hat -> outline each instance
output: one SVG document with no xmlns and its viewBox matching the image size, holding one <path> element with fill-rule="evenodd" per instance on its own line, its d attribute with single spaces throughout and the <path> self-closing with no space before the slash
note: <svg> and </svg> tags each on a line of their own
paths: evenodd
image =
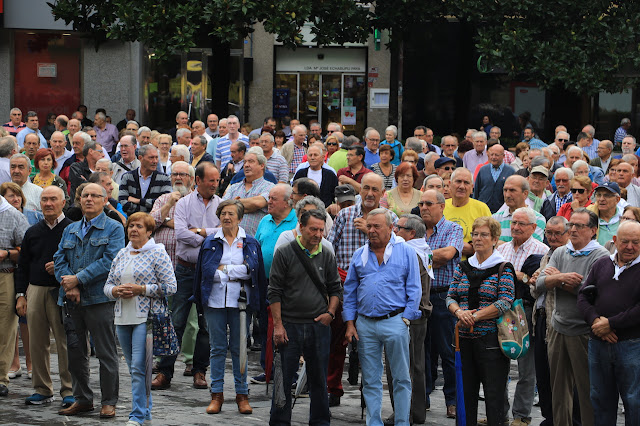
<svg viewBox="0 0 640 426">
<path fill-rule="evenodd" d="M 618 184 L 614 182 L 604 182 L 596 187 L 596 191 L 601 188 L 604 188 L 613 193 L 617 195 L 620 195 L 620 188 Z"/>
<path fill-rule="evenodd" d="M 340 185 L 335 188 L 334 193 L 338 203 L 342 203 L 342 202 L 350 200 L 355 202 L 356 198 L 356 192 L 352 185 L 347 184 L 343 184 L 345 185 Z"/>
<path fill-rule="evenodd" d="M 439 168 L 445 164 L 451 162 L 449 163 L 457 164 L 457 162 L 455 159 L 448 157 L 444 156 L 446 157 L 441 157 L 436 160 L 434 164 L 435 169 Z"/>
<path fill-rule="evenodd" d="M 548 178 L 549 176 L 549 171 L 546 167 L 542 166 L 536 166 L 531 170 L 531 174 L 536 173 L 540 173 L 544 175 Z"/>
</svg>

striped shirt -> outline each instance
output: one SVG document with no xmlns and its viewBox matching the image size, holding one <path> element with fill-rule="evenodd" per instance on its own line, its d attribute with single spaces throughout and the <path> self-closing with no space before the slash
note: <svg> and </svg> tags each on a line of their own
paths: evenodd
<svg viewBox="0 0 640 426">
<path fill-rule="evenodd" d="M 225 200 L 233 199 L 238 196 L 241 199 L 249 198 L 257 196 L 261 196 L 268 201 L 269 191 L 275 185 L 262 177 L 253 181 L 251 188 L 247 191 L 245 187 L 245 179 L 228 187 L 222 199 Z M 239 225 L 245 230 L 247 234 L 254 236 L 256 232 L 261 219 L 268 214 L 267 207 L 265 207 L 254 212 L 249 213 L 245 213 Z"/>
<path fill-rule="evenodd" d="M 374 163 L 376 164 L 371 165 L 371 171 L 383 178 L 383 184 L 386 190 L 391 190 L 396 186 L 395 175 L 397 165 L 391 164 L 392 168 L 390 173 L 388 176 L 384 174 L 378 163 Z"/>
<path fill-rule="evenodd" d="M 4 130 L 8 132 L 10 135 L 16 137 L 19 132 L 25 128 L 26 128 L 26 124 L 24 122 L 20 122 L 19 126 L 14 126 L 12 122 L 10 121 L 2 125 L 4 129 Z"/>
<path fill-rule="evenodd" d="M 218 139 L 216 148 L 215 153 L 215 161 L 220 163 L 220 169 L 222 170 L 231 159 L 230 147 L 233 141 L 229 138 L 229 134 L 228 134 Z M 249 141 L 248 137 L 240 133 L 238 135 L 237 141 L 241 141 L 245 143 L 248 150 L 249 148 Z"/>
<path fill-rule="evenodd" d="M 176 265 L 176 254 L 175 256 L 176 247 L 175 230 L 165 225 L 165 218 L 173 219 L 174 217 L 176 203 L 172 206 L 166 216 L 162 217 L 160 213 L 162 208 L 168 201 L 171 196 L 171 193 L 166 193 L 157 198 L 150 213 L 155 221 L 155 227 L 154 239 L 156 243 L 164 244 L 166 250 L 173 263 L 174 269 Z"/>
<path fill-rule="evenodd" d="M 459 224 L 446 220 L 444 215 L 434 227 L 432 235 L 425 239 L 431 250 L 435 250 L 443 248 L 450 247 L 455 248 L 457 252 L 455 256 L 444 265 L 433 270 L 434 276 L 434 280 L 432 280 L 432 288 L 443 287 L 449 286 L 453 277 L 454 271 L 460 260 L 464 244 L 463 239 L 463 232 L 462 228 Z"/>
<path fill-rule="evenodd" d="M 503 206 L 492 216 L 501 224 L 501 235 L 500 240 L 503 241 L 508 242 L 512 240 L 510 227 L 512 219 L 512 213 L 509 212 L 509 207 L 504 203 Z M 536 218 L 536 228 L 534 232 L 533 237 L 542 242 L 544 238 L 544 230 L 546 226 L 546 220 L 544 216 L 538 212 L 534 211 Z"/>
<path fill-rule="evenodd" d="M 592 145 L 582 147 L 583 152 L 585 152 L 589 157 L 591 159 L 597 158 L 597 149 L 600 142 L 599 140 L 595 139 L 594 138 L 591 144 Z"/>
<path fill-rule="evenodd" d="M 623 127 L 619 127 L 616 131 L 614 135 L 614 143 L 616 144 L 621 143 L 625 136 L 626 137 L 627 136 L 627 132 Z"/>
<path fill-rule="evenodd" d="M 288 165 L 285 158 L 281 155 L 274 152 L 271 157 L 267 159 L 267 164 L 266 166 L 267 170 L 273 174 L 279 182 L 287 182 L 289 178 Z"/>
</svg>

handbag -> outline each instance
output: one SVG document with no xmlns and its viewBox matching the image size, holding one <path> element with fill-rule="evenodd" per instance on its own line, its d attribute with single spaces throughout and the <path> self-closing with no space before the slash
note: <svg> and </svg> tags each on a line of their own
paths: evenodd
<svg viewBox="0 0 640 426">
<path fill-rule="evenodd" d="M 180 347 L 173 323 L 169 314 L 168 305 L 166 297 L 163 296 L 162 303 L 165 308 L 159 312 L 152 313 L 152 316 L 153 356 L 169 356 L 178 355 L 180 352 Z"/>
<path fill-rule="evenodd" d="M 530 347 L 530 341 L 529 330 L 523 304 L 522 299 L 516 299 L 511 308 L 502 314 L 497 320 L 498 340 L 501 350 L 506 357 L 514 360 L 522 357 L 527 354 Z"/>
</svg>

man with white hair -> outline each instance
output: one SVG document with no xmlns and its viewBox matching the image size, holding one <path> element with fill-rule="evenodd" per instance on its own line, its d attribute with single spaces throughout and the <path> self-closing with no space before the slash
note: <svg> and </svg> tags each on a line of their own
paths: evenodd
<svg viewBox="0 0 640 426">
<path fill-rule="evenodd" d="M 635 175 L 635 171 L 633 166 L 628 163 L 624 162 L 617 165 L 617 182 L 620 188 L 626 189 L 627 193 L 626 201 L 627 201 L 629 205 L 636 207 L 640 207 L 640 188 L 632 183 L 632 180 Z"/>
<path fill-rule="evenodd" d="M 566 161 L 561 165 L 568 168 L 572 168 L 574 163 L 579 160 L 584 160 L 583 152 L 582 149 L 576 146 L 572 146 L 567 149 L 566 154 Z M 592 166 L 589 165 L 589 177 L 594 183 L 600 184 L 604 182 L 604 174 L 601 168 Z"/>
<path fill-rule="evenodd" d="M 486 133 L 482 132 L 475 132 L 472 137 L 473 139 L 474 149 L 466 153 L 463 158 L 463 163 L 466 168 L 473 173 L 474 173 L 478 165 L 486 163 L 488 161 L 488 157 L 486 148 L 487 144 L 487 137 Z"/>
<path fill-rule="evenodd" d="M 19 132 L 25 128 L 26 128 L 26 124 L 22 120 L 22 111 L 18 108 L 13 107 L 10 111 L 10 119 L 7 123 L 3 124 L 4 130 L 11 136 L 16 137 Z"/>
<path fill-rule="evenodd" d="M 39 186 L 34 184 L 29 181 L 29 176 L 32 167 L 29 158 L 23 154 L 14 154 L 10 160 L 10 170 L 12 182 L 18 184 L 22 189 L 26 203 L 24 207 L 33 210 L 41 211 L 40 202 L 40 196 L 43 189 Z"/>
<path fill-rule="evenodd" d="M 113 179 L 113 163 L 107 158 L 102 158 L 97 161 L 95 167 L 95 172 L 102 172 L 107 173 L 110 177 L 111 182 L 112 190 L 110 197 L 118 201 L 119 190 L 119 186 Z"/>
<path fill-rule="evenodd" d="M 104 147 L 111 156 L 115 154 L 115 149 L 118 142 L 119 136 L 118 130 L 116 126 L 106 122 L 106 114 L 99 112 L 95 114 L 94 123 L 94 129 L 97 134 L 97 140 L 101 147 Z"/>
<path fill-rule="evenodd" d="M 190 152 L 188 147 L 184 145 L 179 144 L 172 146 L 170 153 L 170 160 L 172 164 L 178 161 L 183 161 L 189 163 L 190 161 Z"/>
<path fill-rule="evenodd" d="M 189 116 L 188 116 L 187 112 L 183 111 L 179 111 L 176 115 L 176 125 L 170 129 L 168 133 L 172 138 L 173 142 L 178 142 L 177 137 L 177 130 L 188 127 Z"/>
<path fill-rule="evenodd" d="M 268 214 L 267 205 L 270 189 L 275 185 L 264 178 L 267 161 L 261 147 L 252 147 L 247 152 L 244 158 L 244 164 L 243 169 L 246 177 L 241 181 L 228 187 L 223 197 L 223 201 L 230 199 L 237 199 L 244 205 L 245 213 L 240 224 L 248 234 L 255 235 L 260 220 Z"/>
<path fill-rule="evenodd" d="M 261 134 L 259 140 L 264 154 L 267 159 L 267 170 L 273 174 L 276 178 L 278 183 L 288 183 L 289 170 L 287 162 L 282 155 L 274 149 L 275 145 L 275 139 L 270 133 L 266 133 Z"/>
<path fill-rule="evenodd" d="M 610 162 L 612 158 L 612 154 L 614 147 L 613 143 L 609 140 L 604 140 L 597 146 L 597 156 L 591 159 L 590 164 L 593 166 L 601 168 L 606 175 L 607 173 Z"/>
<path fill-rule="evenodd" d="M 71 183 L 70 196 L 72 200 L 74 199 L 76 190 L 82 183 L 87 182 L 89 177 L 94 170 L 95 172 L 95 167 L 98 160 L 104 157 L 101 145 L 95 141 L 92 140 L 84 144 L 83 151 L 84 160 L 80 162 L 75 163 L 70 166 L 69 179 Z"/>
<path fill-rule="evenodd" d="M 14 138 L 10 137 L 2 137 L 0 140 L 0 184 L 11 181 L 10 164 L 10 158 L 18 152 L 18 148 Z"/>
<path fill-rule="evenodd" d="M 286 159 L 289 166 L 289 172 L 290 178 L 292 178 L 299 164 L 303 163 L 303 158 L 307 151 L 306 142 L 307 128 L 303 125 L 299 125 L 293 128 L 293 140 L 290 141 L 284 144 L 281 150 L 281 155 Z"/>
<path fill-rule="evenodd" d="M 206 133 L 206 129 L 205 125 L 201 120 L 197 120 L 193 122 L 192 127 L 192 137 L 201 136 L 203 136 L 207 141 L 207 145 L 212 142 L 213 138 Z"/>
<path fill-rule="evenodd" d="M 139 167 L 124 174 L 121 179 L 119 191 L 119 200 L 123 207 L 124 212 L 128 215 L 138 212 L 150 212 L 156 199 L 161 195 L 171 191 L 171 183 L 170 178 L 166 175 L 157 171 L 158 153 L 157 148 L 150 144 L 139 148 L 138 155 L 140 163 Z"/>
<path fill-rule="evenodd" d="M 176 134 L 177 144 L 189 147 L 192 133 L 190 129 L 186 128 L 179 128 L 181 129 L 177 129 Z"/>
<path fill-rule="evenodd" d="M 513 228 L 513 215 L 517 209 L 527 207 L 526 202 L 530 188 L 529 182 L 524 177 L 517 175 L 511 175 L 505 182 L 503 190 L 505 203 L 493 216 L 501 225 L 501 235 L 500 240 L 506 242 L 511 241 L 513 237 L 511 231 Z M 539 213 L 534 211 L 535 221 L 521 222 L 516 223 L 516 227 L 527 227 L 530 225 L 535 225 L 533 235 L 538 241 L 543 241 L 544 230 L 546 225 L 546 219 Z"/>
<path fill-rule="evenodd" d="M 620 126 L 616 131 L 614 135 L 614 141 L 613 141 L 615 145 L 621 144 L 623 139 L 627 136 L 629 128 L 631 127 L 631 122 L 629 118 L 623 118 L 621 121 Z"/>
<path fill-rule="evenodd" d="M 637 142 L 635 137 L 631 135 L 628 135 L 623 138 L 622 143 L 622 154 L 621 156 L 617 156 L 614 158 L 620 158 L 625 155 L 632 154 L 637 154 L 636 150 Z"/>
<path fill-rule="evenodd" d="M 113 172 L 114 172 L 113 178 L 116 183 L 121 184 L 122 176 L 126 173 L 139 167 L 140 167 L 140 162 L 136 157 L 136 138 L 130 135 L 126 135 L 121 138 L 119 143 L 120 149 L 121 159 L 114 164 Z"/>
<path fill-rule="evenodd" d="M 582 132 L 587 133 L 594 144 L 597 149 L 597 146 L 601 141 L 596 138 L 595 137 L 595 127 L 590 124 L 588 124 L 583 127 Z"/>
<path fill-rule="evenodd" d="M 228 132 L 225 136 L 221 136 L 217 143 L 217 146 L 215 152 L 215 157 L 216 164 L 220 170 L 223 170 L 227 164 L 231 161 L 231 156 L 230 149 L 233 142 L 244 142 L 248 150 L 249 147 L 249 141 L 248 137 L 239 132 L 240 124 L 238 117 L 234 115 L 230 115 L 227 119 L 227 128 Z"/>
<path fill-rule="evenodd" d="M 65 137 L 63 133 L 59 131 L 54 131 L 51 136 L 49 143 L 54 154 L 56 165 L 55 169 L 52 171 L 58 176 L 66 160 L 74 154 L 72 152 L 66 149 L 67 142 Z"/>
<path fill-rule="evenodd" d="M 371 165 L 380 162 L 380 157 L 378 153 L 378 149 L 380 144 L 380 135 L 378 131 L 374 129 L 370 129 L 365 136 L 365 165 Z"/>
<path fill-rule="evenodd" d="M 573 201 L 572 194 L 570 190 L 570 182 L 574 177 L 574 173 L 571 169 L 564 167 L 559 167 L 554 174 L 554 179 L 556 187 L 556 191 L 544 201 L 540 212 L 548 221 L 551 217 L 556 216 L 562 205 L 567 203 Z"/>
<path fill-rule="evenodd" d="M 146 126 L 141 126 L 137 131 L 137 146 L 138 148 L 145 145 L 150 143 L 151 141 L 151 130 L 150 128 Z"/>
</svg>

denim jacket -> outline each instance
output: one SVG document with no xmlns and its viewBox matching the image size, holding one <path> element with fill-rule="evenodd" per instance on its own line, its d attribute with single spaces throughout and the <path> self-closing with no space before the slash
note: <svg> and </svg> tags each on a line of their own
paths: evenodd
<svg viewBox="0 0 640 426">
<path fill-rule="evenodd" d="M 71 224 L 64 230 L 58 249 L 54 256 L 56 280 L 61 281 L 63 275 L 76 275 L 79 281 L 81 305 L 90 305 L 108 302 L 110 301 L 104 293 L 103 288 L 113 261 L 115 257 L 124 246 L 124 229 L 121 224 L 109 218 L 102 212 L 93 222 L 91 227 L 83 239 L 81 236 L 82 220 Z M 58 302 L 61 306 L 64 290 L 61 286 Z"/>
<path fill-rule="evenodd" d="M 222 240 L 211 235 L 206 238 L 201 247 L 197 263 L 195 275 L 193 293 L 195 302 L 200 304 L 206 306 L 211 293 L 214 276 L 219 265 L 223 254 L 223 245 Z M 266 294 L 267 288 L 266 277 L 260 245 L 256 239 L 247 234 L 243 248 L 244 259 L 250 270 L 251 279 L 243 282 L 245 286 L 250 287 L 253 291 L 250 292 L 250 300 L 248 300 L 248 306 L 254 311 L 261 311 L 266 309 Z"/>
</svg>

